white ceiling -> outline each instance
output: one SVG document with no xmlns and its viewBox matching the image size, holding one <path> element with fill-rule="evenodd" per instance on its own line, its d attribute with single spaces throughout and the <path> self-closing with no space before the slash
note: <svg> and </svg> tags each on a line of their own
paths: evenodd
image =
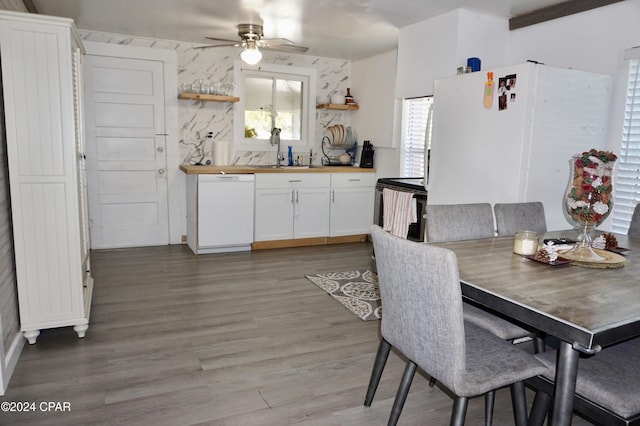
<svg viewBox="0 0 640 426">
<path fill-rule="evenodd" d="M 301 45 L 309 47 L 308 55 L 348 59 L 359 59 L 397 47 L 398 30 L 403 27 L 458 8 L 462 8 L 508 18 L 561 2 L 564 0 L 33 0 L 40 13 L 72 18 L 79 29 L 207 44 L 206 36 L 210 36 L 238 40 L 236 24 L 245 23 L 258 23 L 264 25 L 264 38 L 287 38 Z"/>
</svg>

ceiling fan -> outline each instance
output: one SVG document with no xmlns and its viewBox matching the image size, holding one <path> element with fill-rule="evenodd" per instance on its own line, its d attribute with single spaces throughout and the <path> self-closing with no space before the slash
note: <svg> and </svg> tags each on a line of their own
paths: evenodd
<svg viewBox="0 0 640 426">
<path fill-rule="evenodd" d="M 258 63 L 262 59 L 262 54 L 259 49 L 267 49 L 297 53 L 305 53 L 309 48 L 297 44 L 285 38 L 263 39 L 263 29 L 262 25 L 256 24 L 240 24 L 237 26 L 239 38 L 242 40 L 238 41 L 213 37 L 206 37 L 207 39 L 215 41 L 225 42 L 225 44 L 219 44 L 203 46 L 198 46 L 198 48 L 227 47 L 241 47 L 245 49 L 240 55 L 242 60 L 251 65 Z"/>
</svg>

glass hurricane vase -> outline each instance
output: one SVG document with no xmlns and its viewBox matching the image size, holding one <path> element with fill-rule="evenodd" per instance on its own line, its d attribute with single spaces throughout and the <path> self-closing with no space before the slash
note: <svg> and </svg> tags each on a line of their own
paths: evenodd
<svg viewBox="0 0 640 426">
<path fill-rule="evenodd" d="M 599 151 L 593 150 L 571 157 L 571 168 L 572 178 L 568 186 L 565 199 L 565 207 L 569 216 L 575 223 L 579 232 L 576 245 L 569 251 L 562 255 L 574 260 L 588 262 L 599 262 L 606 259 L 592 250 L 592 231 L 603 221 L 607 218 L 611 211 L 613 204 L 613 184 L 612 179 L 616 156 L 609 152 Z"/>
</svg>

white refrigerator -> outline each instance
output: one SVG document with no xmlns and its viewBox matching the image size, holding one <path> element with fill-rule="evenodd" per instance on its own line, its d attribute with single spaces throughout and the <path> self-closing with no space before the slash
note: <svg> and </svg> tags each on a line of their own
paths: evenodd
<svg viewBox="0 0 640 426">
<path fill-rule="evenodd" d="M 566 229 L 572 225 L 565 217 L 563 199 L 570 175 L 570 159 L 572 155 L 594 148 L 604 149 L 608 122 L 613 77 L 607 75 L 528 63 L 460 75 L 435 81 L 433 123 L 427 185 L 427 203 L 433 204 L 475 203 L 486 202 L 491 204 L 530 201 L 541 201 L 544 205 L 548 230 Z M 494 73 L 490 91 L 487 87 L 488 71 Z"/>
</svg>

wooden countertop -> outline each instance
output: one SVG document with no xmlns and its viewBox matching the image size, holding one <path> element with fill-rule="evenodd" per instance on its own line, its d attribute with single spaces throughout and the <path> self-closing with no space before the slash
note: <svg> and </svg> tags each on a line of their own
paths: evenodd
<svg viewBox="0 0 640 426">
<path fill-rule="evenodd" d="M 247 174 L 270 173 L 375 173 L 376 168 L 363 168 L 348 166 L 327 166 L 301 167 L 288 167 L 274 168 L 252 165 L 218 166 L 208 166 L 180 165 L 180 170 L 187 174 L 218 174 L 222 173 L 229 174 Z"/>
</svg>

